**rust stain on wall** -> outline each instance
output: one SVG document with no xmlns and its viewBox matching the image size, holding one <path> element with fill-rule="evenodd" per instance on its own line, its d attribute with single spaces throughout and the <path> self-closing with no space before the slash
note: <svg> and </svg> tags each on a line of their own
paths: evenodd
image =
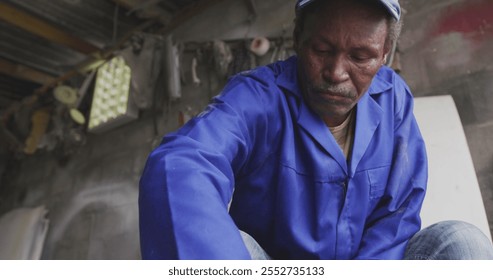
<svg viewBox="0 0 493 280">
<path fill-rule="evenodd" d="M 464 3 L 460 5 L 452 7 L 444 11 L 442 15 L 432 32 L 430 36 L 435 37 L 452 33 L 461 33 L 469 35 L 474 41 L 481 41 L 486 37 L 493 35 L 493 1 L 489 0 L 483 0 L 481 1 L 464 1 Z"/>
</svg>

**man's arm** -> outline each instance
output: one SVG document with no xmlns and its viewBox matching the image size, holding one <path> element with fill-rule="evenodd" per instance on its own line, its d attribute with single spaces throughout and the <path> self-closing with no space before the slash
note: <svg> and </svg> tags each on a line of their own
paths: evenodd
<svg viewBox="0 0 493 280">
<path fill-rule="evenodd" d="M 381 199 L 377 208 L 368 217 L 364 234 L 357 259 L 402 259 L 409 239 L 420 229 L 421 223 L 419 215 L 424 198 L 427 181 L 427 162 L 425 146 L 413 113 L 413 103 L 412 96 L 409 90 L 400 79 L 396 77 L 398 83 L 395 90 L 402 90 L 407 93 L 397 98 L 397 103 L 403 104 L 398 108 L 395 116 L 394 139 L 394 153 L 391 171 L 387 183 L 387 187 L 384 195 Z"/>
<path fill-rule="evenodd" d="M 200 116 L 192 120 L 176 133 L 165 137 L 162 144 L 150 155 L 140 182 L 140 195 L 139 199 L 141 246 L 143 259 L 246 259 L 250 258 L 237 227 L 227 211 L 235 185 L 235 174 L 247 160 L 255 132 L 255 126 L 262 124 L 263 105 L 258 95 L 243 83 L 233 82 L 222 96 L 216 98 Z"/>
</svg>

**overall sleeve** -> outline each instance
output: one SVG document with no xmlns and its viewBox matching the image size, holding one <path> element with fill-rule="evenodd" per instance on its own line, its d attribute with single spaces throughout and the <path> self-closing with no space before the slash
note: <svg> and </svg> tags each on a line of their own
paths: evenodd
<svg viewBox="0 0 493 280">
<path fill-rule="evenodd" d="M 396 112 L 394 118 L 394 142 L 392 163 L 385 193 L 375 210 L 370 215 L 367 220 L 365 230 L 358 255 L 355 259 L 402 259 L 409 239 L 421 228 L 420 211 L 424 199 L 427 181 L 427 162 L 425 145 L 413 113 L 413 98 L 407 86 L 402 82 L 395 87 L 396 91 L 400 90 L 406 94 L 396 95 Z"/>
<path fill-rule="evenodd" d="M 166 136 L 160 146 L 150 154 L 140 181 L 139 206 L 141 254 L 144 259 L 249 259 L 250 256 L 243 242 L 238 229 L 228 213 L 228 207 L 235 185 L 235 173 L 239 171 L 247 159 L 256 133 L 261 131 L 263 105 L 259 94 L 252 89 L 257 86 L 235 80 L 230 82 L 221 95 L 215 98 L 203 113 L 192 120 L 176 133 Z"/>
</svg>

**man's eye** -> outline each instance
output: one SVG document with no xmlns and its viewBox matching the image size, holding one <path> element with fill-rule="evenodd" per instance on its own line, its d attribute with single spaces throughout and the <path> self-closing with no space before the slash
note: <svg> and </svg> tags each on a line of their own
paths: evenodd
<svg viewBox="0 0 493 280">
<path fill-rule="evenodd" d="M 317 53 L 328 53 L 332 51 L 332 49 L 330 47 L 321 45 L 322 46 L 318 46 L 314 45 L 315 46 L 312 46 L 313 51 Z"/>
<path fill-rule="evenodd" d="M 355 55 L 351 56 L 351 59 L 356 62 L 367 62 L 370 58 L 366 56 L 360 55 Z"/>
</svg>

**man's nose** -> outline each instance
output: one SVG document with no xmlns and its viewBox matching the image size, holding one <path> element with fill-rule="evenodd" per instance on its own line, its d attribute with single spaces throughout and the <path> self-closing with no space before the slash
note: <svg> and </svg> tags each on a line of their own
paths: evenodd
<svg viewBox="0 0 493 280">
<path fill-rule="evenodd" d="M 346 81 L 349 77 L 347 62 L 341 55 L 335 55 L 326 59 L 322 75 L 326 81 L 334 84 L 338 84 Z"/>
</svg>

